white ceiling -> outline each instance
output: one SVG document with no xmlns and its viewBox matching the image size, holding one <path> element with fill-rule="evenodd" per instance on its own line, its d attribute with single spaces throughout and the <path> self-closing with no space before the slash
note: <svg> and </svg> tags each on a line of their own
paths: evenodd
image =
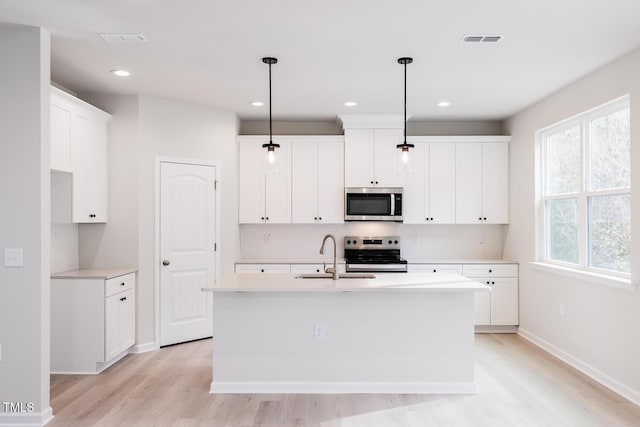
<svg viewBox="0 0 640 427">
<path fill-rule="evenodd" d="M 76 92 L 97 92 L 152 95 L 208 105 L 236 112 L 242 120 L 266 119 L 269 107 L 253 108 L 249 102 L 256 100 L 268 101 L 268 67 L 260 61 L 263 56 L 275 56 L 280 60 L 273 68 L 273 120 L 334 120 L 337 114 L 403 114 L 403 67 L 397 63 L 397 57 L 412 56 L 415 62 L 408 66 L 408 113 L 416 120 L 501 120 L 597 68 L 640 46 L 640 0 L 399 0 L 393 1 L 345 0 L 0 0 L 0 21 L 46 27 L 52 34 L 52 79 Z M 97 33 L 142 33 L 149 41 L 141 44 L 110 44 L 101 39 Z M 497 44 L 464 44 L 460 41 L 465 34 L 504 35 Z M 126 67 L 133 75 L 126 79 L 112 77 L 109 70 Z M 436 106 L 439 100 L 450 100 L 453 106 L 444 109 Z M 344 107 L 344 101 L 358 101 L 356 108 Z"/>
</svg>

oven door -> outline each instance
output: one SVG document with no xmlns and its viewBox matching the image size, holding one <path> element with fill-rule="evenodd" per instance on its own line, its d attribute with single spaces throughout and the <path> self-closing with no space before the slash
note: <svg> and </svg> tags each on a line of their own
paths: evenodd
<svg viewBox="0 0 640 427">
<path fill-rule="evenodd" d="M 388 188 L 345 188 L 345 221 L 402 221 L 402 216 L 397 214 L 400 206 L 396 207 L 397 200 L 402 200 L 397 196 L 401 193 L 402 189 Z"/>
</svg>

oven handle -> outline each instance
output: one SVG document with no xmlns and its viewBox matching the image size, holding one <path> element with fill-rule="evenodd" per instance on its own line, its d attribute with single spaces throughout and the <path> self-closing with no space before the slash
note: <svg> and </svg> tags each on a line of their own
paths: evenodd
<svg viewBox="0 0 640 427">
<path fill-rule="evenodd" d="M 394 194 L 392 194 L 390 195 L 391 201 L 391 209 L 390 215 L 393 216 L 395 215 L 395 198 Z"/>
</svg>

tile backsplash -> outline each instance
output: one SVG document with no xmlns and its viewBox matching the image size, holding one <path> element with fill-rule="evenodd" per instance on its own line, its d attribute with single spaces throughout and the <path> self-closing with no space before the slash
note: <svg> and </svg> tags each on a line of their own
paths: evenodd
<svg viewBox="0 0 640 427">
<path fill-rule="evenodd" d="M 377 222 L 355 222 L 351 223 L 328 225 L 311 225 L 291 224 L 281 225 L 245 224 L 240 226 L 240 256 L 244 259 L 322 259 L 319 250 L 323 236 L 329 233 L 334 234 L 338 242 L 337 256 L 342 257 L 344 253 L 343 237 L 348 235 L 361 236 L 375 236 L 398 235 L 402 238 L 401 255 L 408 259 L 502 259 L 502 225 L 415 225 Z"/>
<path fill-rule="evenodd" d="M 51 226 L 51 273 L 80 268 L 79 267 L 78 232 L 78 224 L 52 223 Z"/>
</svg>

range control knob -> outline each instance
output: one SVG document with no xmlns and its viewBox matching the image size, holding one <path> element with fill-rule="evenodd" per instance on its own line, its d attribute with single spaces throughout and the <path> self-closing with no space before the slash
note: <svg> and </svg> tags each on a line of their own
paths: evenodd
<svg viewBox="0 0 640 427">
<path fill-rule="evenodd" d="M 394 243 L 397 244 L 398 244 L 398 240 L 395 240 Z"/>
<path fill-rule="evenodd" d="M 392 244 L 392 241 L 390 240 L 387 242 L 390 244 Z"/>
<path fill-rule="evenodd" d="M 347 244 L 350 244 L 352 242 L 349 240 L 347 240 Z"/>
</svg>

